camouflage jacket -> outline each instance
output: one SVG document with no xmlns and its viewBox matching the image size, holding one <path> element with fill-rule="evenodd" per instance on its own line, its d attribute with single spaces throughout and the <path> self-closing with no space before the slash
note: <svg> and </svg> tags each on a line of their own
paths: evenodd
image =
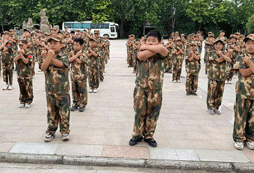
<svg viewBox="0 0 254 173">
<path fill-rule="evenodd" d="M 241 69 L 245 69 L 250 68 L 244 63 L 243 58 L 243 57 L 247 56 L 251 57 L 252 62 L 254 62 L 254 56 L 250 54 L 246 53 L 239 55 L 233 68 L 238 71 L 238 80 L 236 83 L 236 95 L 242 96 L 240 97 L 244 99 L 249 99 L 254 100 L 254 74 L 249 75 L 251 76 L 243 77 L 239 71 Z"/>
<path fill-rule="evenodd" d="M 197 60 L 195 58 L 191 61 L 188 60 L 190 59 L 192 55 L 191 56 L 190 51 L 186 57 L 185 56 L 186 67 L 185 65 L 186 69 L 186 72 L 192 74 L 198 74 L 200 70 L 200 60 L 201 59 Z M 197 57 L 198 55 L 200 58 L 200 54 L 198 53 Z"/>
<path fill-rule="evenodd" d="M 92 55 L 90 58 L 89 56 L 88 65 L 90 68 L 99 67 L 99 62 L 100 54 L 98 52 L 98 48 L 96 47 L 92 48 L 91 49 L 96 52 L 98 56 L 96 57 Z M 87 54 L 91 53 L 90 52 L 87 48 Z"/>
<path fill-rule="evenodd" d="M 161 90 L 163 86 L 164 68 L 164 59 L 167 57 L 163 57 L 159 54 L 157 54 L 151 57 L 146 60 L 140 61 L 138 58 L 137 63 L 137 67 L 136 82 L 135 82 L 137 86 L 143 89 L 152 90 Z"/>
<path fill-rule="evenodd" d="M 137 57 L 137 55 L 139 51 L 139 50 L 140 49 L 136 48 L 142 44 L 136 44 L 135 42 L 134 49 L 133 53 L 134 57 Z"/>
<path fill-rule="evenodd" d="M 219 63 L 216 61 L 215 60 L 219 58 L 220 58 L 218 54 L 217 54 L 215 50 L 212 50 L 209 55 L 209 61 L 210 65 L 208 73 L 208 77 L 210 80 L 225 81 L 227 76 L 226 71 L 226 62 L 225 60 L 220 63 Z M 224 53 L 225 55 L 225 52 Z"/>
<path fill-rule="evenodd" d="M 238 52 L 234 50 L 233 49 L 233 53 L 231 57 L 230 57 L 232 61 L 231 64 L 234 64 L 237 58 L 240 54 L 240 52 Z M 240 45 L 236 43 L 236 44 L 229 43 L 227 45 L 229 50 L 231 46 L 232 45 L 236 46 Z"/>
<path fill-rule="evenodd" d="M 25 54 L 23 56 L 30 62 L 27 64 L 25 64 L 21 58 L 19 60 L 18 58 L 17 65 L 17 74 L 19 78 L 27 78 L 32 77 L 32 73 L 33 71 L 32 66 L 33 56 L 31 50 L 28 50 L 28 48 L 25 52 Z"/>
<path fill-rule="evenodd" d="M 54 58 L 61 61 L 64 64 L 63 67 L 59 67 L 55 66 L 52 64 L 50 64 L 48 68 L 45 72 L 45 76 L 46 90 L 47 94 L 54 95 L 68 95 L 70 87 L 69 88 L 68 69 L 69 64 L 68 59 L 68 57 L 63 55 L 60 51 Z"/>
<path fill-rule="evenodd" d="M 210 44 L 209 40 L 207 38 L 205 41 L 205 50 L 208 52 L 212 50 L 213 50 L 213 44 Z"/>
<path fill-rule="evenodd" d="M 185 55 L 181 54 L 176 55 L 176 51 L 178 51 L 177 48 L 177 46 L 175 46 L 172 53 L 173 62 L 182 61 L 183 61 L 184 57 L 184 56 Z M 183 52 L 184 50 L 184 46 L 182 45 L 181 44 L 180 48 Z"/>
<path fill-rule="evenodd" d="M 82 50 L 82 56 L 78 57 L 82 62 L 83 63 L 79 63 L 76 61 L 75 60 L 70 63 L 71 65 L 71 79 L 74 80 L 85 80 L 87 75 L 88 59 L 88 57 L 85 50 Z M 75 52 L 74 50 L 74 54 L 77 54 L 76 50 Z"/>
<path fill-rule="evenodd" d="M 7 51 L 2 51 L 2 55 L 1 53 L 2 57 L 2 63 L 8 64 L 13 62 L 13 51 L 9 49 L 11 51 L 5 50 Z"/>
</svg>

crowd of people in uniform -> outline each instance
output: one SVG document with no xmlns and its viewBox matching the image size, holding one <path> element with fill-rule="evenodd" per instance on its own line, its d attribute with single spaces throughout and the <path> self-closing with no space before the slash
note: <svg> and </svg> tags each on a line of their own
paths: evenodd
<svg viewBox="0 0 254 173">
<path fill-rule="evenodd" d="M 236 101 L 234 107 L 234 126 L 233 137 L 236 149 L 243 149 L 245 144 L 250 149 L 254 149 L 254 118 L 253 114 L 254 102 L 254 63 L 254 34 L 251 34 L 246 37 L 238 32 L 230 35 L 229 40 L 225 36 L 225 31 L 221 30 L 219 35 L 216 39 L 211 31 L 205 41 L 201 31 L 190 34 L 185 39 L 185 35 L 178 32 L 173 32 L 165 45 L 159 33 L 154 32 L 135 40 L 135 35 L 130 35 L 126 44 L 127 48 L 127 61 L 128 67 L 133 67 L 136 74 L 136 86 L 134 92 L 134 100 L 135 120 L 133 137 L 130 141 L 131 146 L 136 144 L 144 139 L 152 146 L 157 146 L 156 141 L 152 138 L 161 107 L 163 78 L 163 73 L 172 73 L 172 81 L 175 83 L 180 83 L 181 71 L 185 59 L 186 79 L 186 95 L 197 95 L 199 73 L 201 68 L 201 56 L 202 48 L 205 48 L 205 54 L 204 58 L 205 68 L 205 72 L 208 78 L 207 103 L 207 112 L 212 115 L 216 114 L 221 115 L 220 107 L 222 103 L 224 88 L 225 84 L 231 84 L 234 74 L 238 73 L 238 80 L 236 84 Z M 156 43 L 157 49 L 150 48 L 155 44 L 146 42 L 150 37 L 157 41 Z M 164 56 L 155 50 L 162 50 L 162 47 L 168 50 L 167 56 Z M 143 58 L 144 54 L 144 50 L 149 50 L 150 54 L 149 58 Z M 148 49 L 147 44 L 151 46 Z"/>
<path fill-rule="evenodd" d="M 48 126 L 45 137 L 45 142 L 49 142 L 53 140 L 59 123 L 62 140 L 65 141 L 69 139 L 69 125 L 70 111 L 76 111 L 83 112 L 87 104 L 88 99 L 87 78 L 89 85 L 89 93 L 97 93 L 100 82 L 104 81 L 105 65 L 109 59 L 109 50 L 110 44 L 108 36 L 103 36 L 101 39 L 99 30 L 94 30 L 94 33 L 91 33 L 91 28 L 85 29 L 81 32 L 80 30 L 68 32 L 67 26 L 64 31 L 60 31 L 57 27 L 53 27 L 49 33 L 43 33 L 39 30 L 31 31 L 28 29 L 24 29 L 24 34 L 18 37 L 15 33 L 15 30 L 4 31 L 0 41 L 1 63 L 3 74 L 3 80 L 6 84 L 2 90 L 13 90 L 13 69 L 17 70 L 17 78 L 20 90 L 19 105 L 20 108 L 30 108 L 34 98 L 33 91 L 33 78 L 35 74 L 35 63 L 38 62 L 39 72 L 44 70 L 45 76 L 45 81 L 47 104 L 47 112 Z M 70 72 L 73 103 L 70 107 L 70 97 L 69 92 L 70 88 L 69 79 Z"/>
<path fill-rule="evenodd" d="M 233 138 L 235 142 L 235 148 L 239 149 L 243 149 L 245 143 L 249 149 L 254 149 L 254 118 L 253 114 L 254 104 L 254 56 L 254 33 L 245 37 L 239 33 L 231 34 L 229 40 L 225 36 L 225 31 L 220 31 L 220 36 L 215 39 L 212 32 L 208 32 L 208 36 L 205 41 L 200 31 L 195 34 L 190 34 L 185 39 L 185 35 L 175 32 L 169 37 L 168 42 L 164 45 L 162 35 L 157 31 L 153 30 L 140 39 L 135 39 L 135 35 L 130 35 L 127 44 L 127 62 L 129 67 L 134 67 L 133 71 L 136 75 L 134 94 L 134 103 L 135 119 L 132 137 L 128 144 L 132 146 L 143 140 L 153 147 L 157 147 L 157 143 L 153 137 L 156 127 L 162 103 L 162 93 L 164 73 L 172 73 L 172 81 L 175 83 L 180 83 L 181 74 L 183 62 L 185 59 L 186 79 L 186 95 L 197 95 L 198 82 L 198 78 L 201 66 L 201 61 L 200 54 L 204 43 L 205 51 L 205 71 L 208 77 L 208 82 L 207 103 L 208 113 L 212 115 L 221 113 L 220 109 L 225 83 L 231 83 L 234 73 L 237 72 L 238 76 L 238 80 L 236 84 L 236 100 L 234 108 L 234 112 L 235 116 Z M 95 30 L 92 35 L 90 28 L 82 32 L 78 30 L 69 32 L 67 27 L 64 31 L 60 31 L 56 28 L 52 28 L 50 33 L 43 33 L 38 30 L 34 33 L 27 29 L 24 30 L 24 34 L 18 39 L 14 30 L 4 31 L 2 35 L 0 50 L 1 50 L 3 73 L 3 79 L 6 84 L 2 90 L 13 90 L 13 68 L 16 67 L 17 73 L 17 78 L 20 90 L 20 108 L 24 107 L 29 108 L 33 100 L 33 77 L 35 74 L 35 60 L 37 60 L 40 71 L 44 71 L 45 75 L 45 81 L 47 105 L 47 113 L 48 125 L 44 141 L 49 142 L 53 140 L 59 124 L 63 142 L 69 139 L 69 135 L 70 131 L 69 127 L 70 111 L 78 110 L 83 112 L 87 104 L 87 86 L 86 81 L 89 80 L 89 93 L 96 93 L 99 87 L 99 83 L 104 80 L 105 64 L 109 59 L 109 48 L 110 44 L 107 36 L 100 38 L 99 30 Z M 69 71 L 71 78 L 73 103 L 70 107 L 70 96 Z"/>
</svg>

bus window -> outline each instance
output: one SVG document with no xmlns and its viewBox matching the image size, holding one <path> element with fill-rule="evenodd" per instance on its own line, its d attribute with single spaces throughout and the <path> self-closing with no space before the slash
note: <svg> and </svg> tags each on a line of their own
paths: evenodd
<svg viewBox="0 0 254 173">
<path fill-rule="evenodd" d="M 111 32 L 115 32 L 115 27 L 111 27 Z"/>
</svg>

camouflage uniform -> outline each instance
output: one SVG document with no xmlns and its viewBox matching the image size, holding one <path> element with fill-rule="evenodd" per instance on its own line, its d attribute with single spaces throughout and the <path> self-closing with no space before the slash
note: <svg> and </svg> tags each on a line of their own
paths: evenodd
<svg viewBox="0 0 254 173">
<path fill-rule="evenodd" d="M 142 44 L 139 44 L 135 43 L 133 51 L 133 66 L 135 73 L 137 69 L 137 55 L 139 51 L 139 46 Z"/>
<path fill-rule="evenodd" d="M 39 42 L 43 42 L 44 40 L 41 38 L 37 38 L 40 40 L 37 42 L 38 46 L 37 44 L 36 54 L 39 67 L 40 70 L 41 68 L 41 66 L 43 62 L 43 58 L 42 58 L 41 54 L 44 48 L 39 44 Z"/>
<path fill-rule="evenodd" d="M 162 91 L 164 72 L 164 61 L 165 57 L 160 56 L 162 55 L 157 54 L 144 61 L 137 60 L 137 69 L 136 86 L 134 90 L 134 102 L 135 120 L 133 132 L 133 137 L 144 136 L 145 139 L 153 138 L 162 103 Z"/>
<path fill-rule="evenodd" d="M 211 43 L 208 39 L 208 37 L 205 41 L 205 52 L 204 61 L 206 65 L 205 68 L 205 72 L 208 73 L 209 73 L 210 67 L 211 65 L 209 59 L 208 61 L 210 53 L 213 49 L 214 49 L 212 44 Z"/>
<path fill-rule="evenodd" d="M 82 50 L 82 56 L 78 57 L 82 62 L 81 64 L 80 64 L 74 60 L 75 61 L 71 62 L 71 74 L 72 92 L 73 102 L 73 106 L 78 107 L 85 107 L 87 104 L 88 97 L 87 96 L 87 76 L 88 58 L 85 52 L 85 51 Z M 75 52 L 74 50 L 74 54 L 77 54 L 76 50 Z"/>
<path fill-rule="evenodd" d="M 107 64 L 109 58 L 110 48 L 109 50 L 110 42 L 107 40 L 106 39 L 104 46 L 105 44 L 105 48 L 104 52 L 105 50 L 105 55 L 104 60 L 105 58 L 105 63 Z"/>
<path fill-rule="evenodd" d="M 34 46 L 35 46 L 34 43 L 34 41 L 32 37 L 28 37 L 30 38 L 23 38 L 28 41 L 27 42 L 32 44 L 32 47 L 30 47 L 26 48 L 30 51 L 28 52 L 31 52 L 31 55 L 33 55 L 31 66 L 32 70 L 32 76 L 36 75 L 35 74 L 35 58 L 36 54 Z"/>
<path fill-rule="evenodd" d="M 3 81 L 8 84 L 11 85 L 13 84 L 13 53 L 10 49 L 10 51 L 6 50 L 8 51 L 2 51 L 2 58 L 3 74 Z"/>
<path fill-rule="evenodd" d="M 68 65 L 69 67 L 68 57 L 63 55 L 64 54 L 60 53 L 54 57 L 56 59 L 62 62 L 65 65 L 62 67 L 57 67 L 52 64 L 50 64 L 48 68 L 45 72 L 45 78 L 47 97 L 47 110 L 48 127 L 46 133 L 47 134 L 49 134 L 54 135 L 58 127 L 59 120 L 60 122 L 60 130 L 61 134 L 69 134 L 70 132 L 69 128 L 70 110 L 69 82 L 68 75 Z"/>
<path fill-rule="evenodd" d="M 214 60 L 218 58 L 219 58 L 215 50 L 211 50 L 209 58 L 210 68 L 208 72 L 208 84 L 207 101 L 207 105 L 208 109 L 217 110 L 218 110 L 221 105 L 222 101 L 225 83 L 226 77 L 226 61 L 224 60 L 223 62 L 219 63 Z"/>
<path fill-rule="evenodd" d="M 170 72 L 172 69 L 173 64 L 172 63 L 172 55 L 173 49 L 169 47 L 168 49 L 169 53 L 166 59 L 165 60 L 165 72 Z"/>
<path fill-rule="evenodd" d="M 226 70 L 227 76 L 227 81 L 232 81 L 232 80 L 234 73 L 233 67 L 235 63 L 236 59 L 240 54 L 241 53 L 239 53 L 234 50 L 233 49 L 233 53 L 230 58 L 232 62 L 231 63 L 227 62 L 227 66 Z M 228 43 L 228 45 L 229 49 L 231 45 L 233 45 L 232 43 Z M 239 44 L 234 44 L 235 47 L 239 46 L 237 45 Z"/>
<path fill-rule="evenodd" d="M 32 76 L 33 72 L 32 65 L 33 58 L 32 53 L 31 51 L 27 49 L 25 52 L 25 54 L 23 56 L 27 59 L 29 63 L 27 64 L 24 63 L 22 59 L 19 59 L 17 62 L 17 70 L 18 80 L 20 91 L 20 95 L 19 99 L 21 104 L 25 104 L 26 103 L 31 104 L 33 100 L 33 91 Z"/>
<path fill-rule="evenodd" d="M 89 66 L 88 70 L 89 68 L 88 76 L 89 74 L 89 87 L 92 89 L 97 89 L 99 87 L 100 77 L 99 66 L 100 54 L 98 53 L 98 49 L 97 47 L 95 48 L 91 48 L 92 50 L 96 52 L 98 56 L 96 57 L 93 56 L 93 54 L 90 58 L 89 56 L 89 61 L 88 61 Z M 90 52 L 88 49 L 87 54 L 91 53 Z"/>
<path fill-rule="evenodd" d="M 98 51 L 97 52 L 99 56 L 97 57 L 98 59 L 99 65 L 99 69 L 100 79 L 103 80 L 104 78 L 103 74 L 105 69 L 105 60 L 104 58 L 105 54 L 103 46 L 102 48 L 98 47 Z M 99 39 L 95 39 L 95 41 L 99 44 L 103 44 L 103 41 L 100 37 Z"/>
<path fill-rule="evenodd" d="M 172 57 L 173 67 L 173 80 L 180 80 L 182 68 L 182 64 L 184 59 L 184 55 L 180 54 L 178 55 L 177 56 L 174 52 L 177 50 L 175 46 L 173 53 Z M 183 48 L 183 46 L 180 46 L 180 50 L 181 48 L 183 52 L 184 51 Z"/>
<path fill-rule="evenodd" d="M 189 54 L 185 57 L 186 71 L 186 92 L 189 93 L 189 92 L 193 93 L 197 92 L 198 84 L 198 77 L 200 70 L 200 59 L 198 60 L 195 59 L 191 61 L 188 60 L 192 57 L 191 56 L 190 51 Z M 199 56 L 200 58 L 199 52 L 197 56 Z"/>
<path fill-rule="evenodd" d="M 130 41 L 127 41 L 127 62 L 129 65 L 129 67 L 133 67 L 133 58 L 134 60 L 133 56 L 134 46 L 128 46 L 129 42 Z"/>
<path fill-rule="evenodd" d="M 250 142 L 254 141 L 254 120 L 253 122 L 254 116 L 253 112 L 254 110 L 254 74 L 250 75 L 251 76 L 244 77 L 241 75 L 239 71 L 238 72 L 238 80 L 236 84 L 236 100 L 234 106 L 234 123 L 233 138 L 235 142 L 242 142 L 246 141 Z M 250 54 L 246 53 L 242 54 L 238 57 L 234 66 L 234 69 L 237 70 L 248 68 L 250 68 L 243 62 L 243 57 L 248 56 L 251 58 L 252 62 L 254 62 L 254 56 Z"/>
</svg>

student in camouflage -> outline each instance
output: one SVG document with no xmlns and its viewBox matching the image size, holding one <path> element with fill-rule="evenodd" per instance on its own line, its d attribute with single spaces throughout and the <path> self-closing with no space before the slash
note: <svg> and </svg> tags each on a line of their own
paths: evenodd
<svg viewBox="0 0 254 173">
<path fill-rule="evenodd" d="M 69 127 L 70 113 L 70 99 L 69 92 L 70 86 L 69 88 L 68 68 L 69 66 L 68 57 L 63 55 L 61 49 L 62 45 L 61 44 L 61 38 L 56 35 L 52 35 L 48 40 L 50 49 L 47 51 L 43 51 L 42 54 L 44 61 L 41 67 L 42 70 L 45 71 L 46 95 L 47 99 L 47 108 L 48 112 L 47 115 L 48 122 L 48 126 L 44 140 L 45 142 L 49 142 L 53 140 L 56 131 L 58 127 L 58 123 L 60 122 L 60 131 L 62 135 L 62 140 L 64 141 L 69 140 L 69 135 L 70 131 Z"/>
<path fill-rule="evenodd" d="M 30 104 L 32 103 L 33 99 L 33 88 L 32 79 L 33 71 L 32 64 L 33 58 L 31 50 L 27 49 L 28 45 L 28 43 L 26 39 L 24 39 L 19 41 L 19 45 L 20 49 L 18 52 L 17 56 L 14 58 L 14 62 L 18 63 L 17 64 L 17 70 L 18 80 L 20 91 L 20 98 L 19 96 L 20 103 L 19 107 L 21 108 L 26 107 L 26 108 L 30 108 Z"/>
<path fill-rule="evenodd" d="M 3 90 L 12 90 L 13 88 L 12 84 L 13 84 L 13 51 L 13 47 L 12 43 L 8 42 L 8 40 L 7 40 L 0 46 L 0 50 L 2 50 L 2 60 L 3 76 L 3 80 L 6 84 L 7 85 L 3 87 Z"/>
<path fill-rule="evenodd" d="M 70 111 L 74 111 L 79 108 L 79 112 L 83 112 L 87 104 L 87 83 L 88 69 L 87 71 L 88 65 L 88 58 L 85 51 L 83 47 L 84 42 L 82 38 L 75 38 L 74 41 L 74 51 L 71 51 L 69 61 L 71 65 L 71 76 L 72 90 L 73 104 Z"/>
<path fill-rule="evenodd" d="M 141 44 L 140 39 L 136 39 L 135 43 L 133 49 L 134 47 L 133 56 L 133 73 L 136 73 L 137 65 L 137 55 L 141 46 Z"/>
<path fill-rule="evenodd" d="M 137 70 L 136 85 L 134 92 L 134 102 L 135 120 L 133 132 L 133 135 L 128 144 L 132 146 L 143 140 L 149 144 L 150 146 L 155 147 L 157 146 L 157 142 L 153 138 L 162 103 L 162 91 L 164 72 L 164 59 L 168 56 L 168 51 L 161 43 L 161 34 L 156 31 L 150 31 L 147 35 L 146 44 L 142 45 L 138 54 Z"/>
<path fill-rule="evenodd" d="M 196 92 L 197 92 L 198 84 L 198 77 L 200 69 L 200 55 L 198 51 L 197 50 L 197 43 L 193 42 L 191 44 L 191 50 L 187 55 L 185 58 L 186 70 L 186 95 L 191 95 L 189 94 L 197 95 Z"/>
<path fill-rule="evenodd" d="M 169 52 L 168 56 L 165 60 L 165 73 L 172 73 L 172 54 L 174 46 L 173 38 L 171 37 L 169 37 L 168 42 L 166 45 L 166 49 L 167 48 Z"/>
<path fill-rule="evenodd" d="M 208 60 L 211 65 L 211 66 L 208 72 L 208 84 L 207 99 L 207 103 L 208 113 L 212 115 L 216 114 L 220 115 L 222 113 L 219 109 L 220 105 L 221 106 L 223 95 L 226 77 L 226 62 L 231 62 L 231 60 L 225 52 L 222 52 L 224 48 L 224 42 L 221 40 L 216 40 L 214 43 L 214 50 L 211 51 Z"/>
<path fill-rule="evenodd" d="M 89 93 L 97 93 L 97 90 L 99 86 L 100 78 L 99 65 L 100 55 L 98 51 L 97 42 L 92 38 L 90 38 L 90 46 L 87 51 L 87 55 L 89 59 L 88 68 L 88 76 L 89 84 L 90 90 L 89 88 Z"/>
<path fill-rule="evenodd" d="M 133 67 L 133 53 L 134 41 L 135 37 L 132 33 L 130 36 L 129 34 L 129 38 L 126 45 L 127 47 L 127 59 L 128 67 Z"/>
<path fill-rule="evenodd" d="M 205 72 L 206 74 L 209 73 L 210 68 L 211 64 L 208 62 L 211 62 L 207 59 L 209 59 L 210 52 L 214 49 L 213 45 L 214 39 L 214 34 L 211 32 L 208 33 L 208 38 L 206 38 L 205 43 L 205 54 L 204 61 L 206 65 L 205 68 Z"/>
<path fill-rule="evenodd" d="M 180 80 L 182 68 L 182 64 L 184 59 L 184 47 L 182 43 L 182 41 L 179 37 L 176 41 L 176 44 L 172 53 L 173 69 L 173 73 L 172 78 L 173 76 L 173 81 L 174 83 L 178 83 L 182 82 Z"/>
<path fill-rule="evenodd" d="M 251 34 L 244 39 L 246 47 L 246 52 L 241 54 L 237 59 L 234 65 L 234 69 L 238 71 L 238 80 L 236 84 L 236 99 L 234 107 L 234 123 L 233 138 L 235 142 L 235 148 L 241 150 L 243 149 L 245 141 L 247 148 L 253 150 L 254 148 L 254 113 L 253 115 L 254 109 L 254 53 L 254 34 Z"/>
</svg>

